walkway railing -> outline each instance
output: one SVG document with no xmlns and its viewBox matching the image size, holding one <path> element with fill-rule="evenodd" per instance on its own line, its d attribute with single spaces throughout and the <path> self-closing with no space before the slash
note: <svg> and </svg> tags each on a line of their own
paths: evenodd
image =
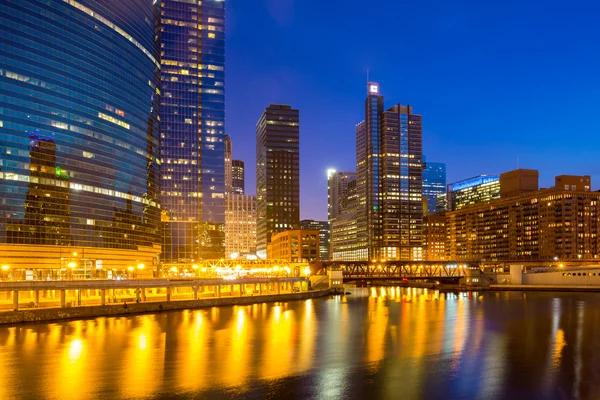
<svg viewBox="0 0 600 400">
<path fill-rule="evenodd" d="M 4 282 L 0 283 L 0 310 L 18 310 L 22 308 L 42 308 L 69 307 L 114 304 L 206 299 L 228 297 L 252 296 L 300 292 L 308 290 L 308 279 L 296 277 L 288 278 L 260 278 L 229 280 L 219 279 L 159 279 L 114 281 L 116 280 L 48 281 L 36 281 Z"/>
</svg>

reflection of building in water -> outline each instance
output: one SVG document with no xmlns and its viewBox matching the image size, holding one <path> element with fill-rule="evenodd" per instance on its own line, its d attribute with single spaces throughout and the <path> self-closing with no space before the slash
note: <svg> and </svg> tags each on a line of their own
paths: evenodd
<svg viewBox="0 0 600 400">
<path fill-rule="evenodd" d="M 30 172 L 28 189 L 26 194 L 24 220 L 9 223 L 7 227 L 7 243 L 55 245 L 70 245 L 70 210 L 69 206 L 70 192 L 68 181 L 68 174 L 61 167 L 56 165 L 56 144 L 53 138 L 30 135 L 31 140 L 29 148 L 30 164 Z"/>
</svg>

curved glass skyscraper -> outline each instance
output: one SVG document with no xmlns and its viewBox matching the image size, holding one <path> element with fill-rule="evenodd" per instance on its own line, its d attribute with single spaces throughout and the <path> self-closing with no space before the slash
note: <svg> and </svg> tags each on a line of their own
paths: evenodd
<svg viewBox="0 0 600 400">
<path fill-rule="evenodd" d="M 111 275 L 134 265 L 147 270 L 155 268 L 160 250 L 159 166 L 160 26 L 160 0 L 1 0 L 0 5 L 0 263 L 17 277 L 24 274 L 33 279 L 59 278 L 67 275 L 83 278 Z"/>
</svg>

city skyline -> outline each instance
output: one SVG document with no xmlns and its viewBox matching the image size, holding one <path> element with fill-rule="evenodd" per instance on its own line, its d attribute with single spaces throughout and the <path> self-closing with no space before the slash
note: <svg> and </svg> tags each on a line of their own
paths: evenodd
<svg viewBox="0 0 600 400">
<path fill-rule="evenodd" d="M 334 14 L 349 24 L 362 18 L 368 26 L 381 26 L 383 36 L 395 26 L 386 15 L 376 15 L 378 6 L 365 10 L 355 1 L 344 2 L 344 8 L 336 0 L 321 6 L 318 16 L 309 13 L 315 2 L 258 2 L 258 4 L 232 3 L 228 8 L 229 21 L 227 59 L 230 66 L 227 85 L 236 89 L 228 92 L 227 111 L 236 118 L 227 120 L 227 129 L 237 149 L 233 157 L 247 162 L 247 187 L 254 187 L 253 125 L 264 107 L 271 103 L 292 104 L 303 113 L 301 219 L 327 219 L 326 193 L 327 189 L 326 169 L 354 170 L 353 128 L 361 119 L 361 104 L 367 77 L 382 84 L 382 93 L 393 103 L 411 104 L 427 117 L 423 129 L 424 153 L 430 159 L 447 164 L 448 183 L 483 174 L 497 174 L 520 167 L 538 169 L 541 173 L 540 187 L 550 187 L 553 183 L 551 177 L 562 173 L 599 175 L 592 149 L 596 140 L 591 134 L 600 127 L 592 106 L 586 103 L 600 82 L 590 71 L 600 65 L 600 61 L 587 55 L 593 43 L 589 38 L 597 29 L 587 14 L 578 12 L 576 18 L 566 21 L 570 28 L 555 30 L 559 23 L 563 26 L 565 12 L 555 4 L 546 4 L 541 19 L 536 4 L 508 5 L 476 8 L 465 2 L 456 7 L 440 2 L 434 11 L 424 5 L 409 5 L 406 29 L 418 55 L 414 63 L 403 63 L 393 52 L 383 51 L 383 43 L 370 43 L 370 39 L 352 31 L 342 22 L 334 22 L 324 17 Z M 593 144 L 574 143 L 566 149 L 561 146 L 562 135 L 580 132 Z M 562 47 L 539 45 L 538 36 L 550 43 L 576 41 L 577 52 L 571 45 L 567 61 Z M 577 113 L 577 121 L 553 120 L 547 117 L 564 112 Z M 519 37 L 531 35 L 529 20 L 535 20 L 536 33 L 529 41 L 518 41 Z M 580 69 L 585 78 L 563 73 L 564 67 Z M 405 5 L 393 3 L 386 6 L 393 16 Z M 505 129 L 503 114 L 511 114 L 511 129 Z M 504 56 L 510 51 L 522 61 L 518 64 Z M 562 168 L 555 161 L 556 155 L 570 162 Z M 481 30 L 479 37 L 468 37 L 467 32 Z M 265 29 L 249 30 L 249 25 L 258 23 Z M 314 17 L 310 32 L 302 28 Z M 280 44 L 287 42 L 295 44 L 287 49 Z M 331 41 L 318 38 L 332 34 Z M 448 123 L 458 117 L 460 124 Z M 314 56 L 323 58 L 315 64 Z"/>
</svg>

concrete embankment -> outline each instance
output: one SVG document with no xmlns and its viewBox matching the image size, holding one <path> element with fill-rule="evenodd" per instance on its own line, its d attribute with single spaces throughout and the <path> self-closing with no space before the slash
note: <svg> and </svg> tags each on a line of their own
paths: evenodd
<svg viewBox="0 0 600 400">
<path fill-rule="evenodd" d="M 532 291 L 555 292 L 595 292 L 600 293 L 600 286 L 578 286 L 556 285 L 507 285 L 504 284 L 500 285 L 490 285 L 487 290 L 492 291 Z"/>
<path fill-rule="evenodd" d="M 326 296 L 330 294 L 329 289 L 286 294 L 276 294 L 257 296 L 221 298 L 194 300 L 179 300 L 156 302 L 115 304 L 100 306 L 90 306 L 59 308 L 50 308 L 28 309 L 6 312 L 0 312 L 0 325 L 39 322 L 45 322 L 69 319 L 79 319 L 127 315 L 131 314 L 152 313 L 175 310 L 203 308 L 219 306 L 247 305 L 258 303 L 301 300 Z"/>
</svg>

